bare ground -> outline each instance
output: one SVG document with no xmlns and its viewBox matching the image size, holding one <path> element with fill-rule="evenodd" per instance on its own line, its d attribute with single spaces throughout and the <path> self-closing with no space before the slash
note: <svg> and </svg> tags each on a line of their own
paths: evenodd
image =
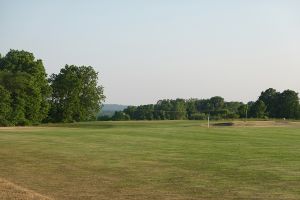
<svg viewBox="0 0 300 200">
<path fill-rule="evenodd" d="M 0 178 L 0 199 L 5 200 L 52 200 L 52 198 L 48 197 L 47 197 L 36 192 L 22 187 L 13 183 L 10 182 L 4 179 Z"/>
<path fill-rule="evenodd" d="M 267 121 L 242 121 L 224 122 L 218 122 L 211 124 L 214 126 L 225 126 L 242 127 L 300 127 L 300 122 L 298 121 L 286 121 L 282 120 L 274 121 L 269 120 Z"/>
<path fill-rule="evenodd" d="M 300 123 L 299 122 L 295 122 L 289 121 L 279 120 L 281 121 L 246 121 L 248 122 L 240 121 L 236 121 L 234 122 L 234 126 L 244 126 L 261 127 L 289 127 L 287 126 L 296 127 L 300 127 Z"/>
</svg>

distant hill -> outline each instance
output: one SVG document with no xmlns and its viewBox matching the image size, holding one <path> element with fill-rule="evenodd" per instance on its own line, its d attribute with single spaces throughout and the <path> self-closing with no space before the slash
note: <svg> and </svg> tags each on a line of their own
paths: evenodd
<svg viewBox="0 0 300 200">
<path fill-rule="evenodd" d="M 128 107 L 127 105 L 111 104 L 103 104 L 103 106 L 99 114 L 97 115 L 102 116 L 112 116 L 115 112 L 116 111 L 121 111 Z"/>
</svg>

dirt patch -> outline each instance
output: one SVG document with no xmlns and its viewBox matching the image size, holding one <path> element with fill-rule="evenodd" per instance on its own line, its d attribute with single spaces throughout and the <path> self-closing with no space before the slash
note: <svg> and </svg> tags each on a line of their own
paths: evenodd
<svg viewBox="0 0 300 200">
<path fill-rule="evenodd" d="M 232 124 L 232 126 L 239 127 L 300 127 L 300 122 L 285 121 L 281 120 L 275 121 L 270 120 L 268 121 L 237 121 L 231 122 Z"/>
<path fill-rule="evenodd" d="M 0 127 L 0 133 L 1 131 L 10 132 L 26 132 L 39 131 L 47 129 L 47 130 L 52 129 L 56 129 L 61 127 L 50 127 L 34 126 L 12 126 L 10 127 Z"/>
<path fill-rule="evenodd" d="M 1 130 L 6 131 L 19 131 L 17 130 L 21 131 L 28 130 L 32 130 L 40 128 L 41 127 L 27 126 L 12 126 L 10 127 L 0 127 L 0 132 Z"/>
<path fill-rule="evenodd" d="M 271 120 L 267 121 L 240 121 L 224 122 L 216 122 L 211 124 L 212 126 L 217 127 L 299 127 L 300 129 L 300 121 L 296 121 L 280 120 Z M 202 125 L 205 126 L 205 125 L 206 124 Z"/>
<path fill-rule="evenodd" d="M 22 187 L 8 181 L 0 178 L 0 199 L 3 200 L 53 200 L 52 198 L 48 197 L 47 197 L 36 192 Z"/>
</svg>

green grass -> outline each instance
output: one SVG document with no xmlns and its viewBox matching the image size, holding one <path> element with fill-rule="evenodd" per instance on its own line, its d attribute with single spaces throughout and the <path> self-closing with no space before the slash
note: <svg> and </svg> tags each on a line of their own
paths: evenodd
<svg viewBox="0 0 300 200">
<path fill-rule="evenodd" d="M 104 122 L 82 123 L 63 125 L 51 125 L 44 127 L 5 129 L 0 130 L 0 177 L 21 186 L 56 199 L 223 199 L 300 199 L 300 126 L 270 127 L 213 127 L 209 129 L 201 125 L 196 121 L 161 121 L 159 122 Z"/>
</svg>

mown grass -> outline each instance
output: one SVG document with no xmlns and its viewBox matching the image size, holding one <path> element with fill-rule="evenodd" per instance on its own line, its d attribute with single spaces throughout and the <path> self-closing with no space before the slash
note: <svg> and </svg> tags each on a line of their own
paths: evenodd
<svg viewBox="0 0 300 200">
<path fill-rule="evenodd" d="M 158 122 L 99 122 L 79 123 L 63 125 L 50 125 L 46 127 L 38 127 L 19 129 L 0 129 L 0 177 L 21 186 L 56 199 L 300 199 L 300 131 L 299 126 L 270 127 L 213 127 L 209 129 L 196 121 L 162 121 Z"/>
</svg>

